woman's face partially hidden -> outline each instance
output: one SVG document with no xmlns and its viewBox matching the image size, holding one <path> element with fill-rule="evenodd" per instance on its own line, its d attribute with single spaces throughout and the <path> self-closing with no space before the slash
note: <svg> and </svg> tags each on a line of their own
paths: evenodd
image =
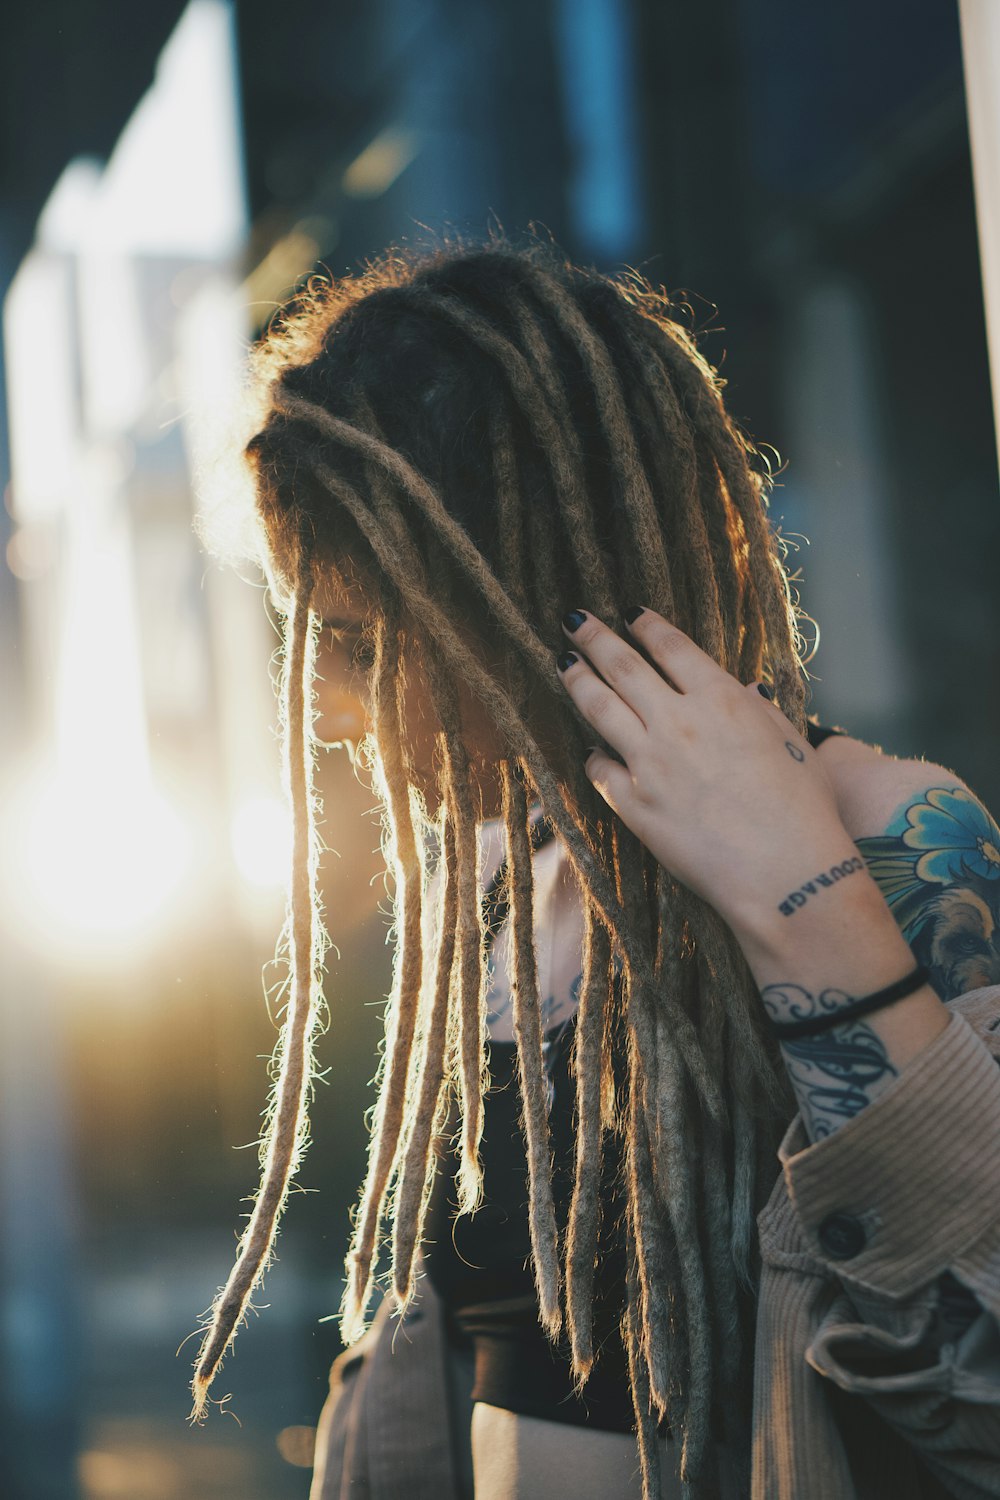
<svg viewBox="0 0 1000 1500">
<path fill-rule="evenodd" d="M 324 616 L 317 651 L 315 684 L 315 698 L 318 711 L 314 732 L 318 739 L 332 745 L 344 744 L 351 755 L 368 728 L 370 712 L 365 689 L 364 664 L 369 658 L 363 654 L 371 648 L 362 644 L 362 622 L 360 617 L 353 618 L 345 611 Z"/>
<path fill-rule="evenodd" d="M 353 762 L 357 744 L 371 726 L 371 707 L 365 669 L 370 663 L 370 646 L 362 637 L 365 609 L 358 591 L 323 589 L 318 592 L 314 604 L 323 621 L 317 652 L 315 690 L 317 714 L 313 732 L 324 744 L 344 746 Z M 481 818 L 499 817 L 501 810 L 501 787 L 497 762 L 501 753 L 498 736 L 483 706 L 469 690 L 459 687 L 459 708 L 473 776 L 473 799 Z M 426 678 L 418 660 L 408 659 L 404 684 L 403 711 L 417 783 L 430 802 L 434 787 L 433 766 L 436 727 Z"/>
</svg>

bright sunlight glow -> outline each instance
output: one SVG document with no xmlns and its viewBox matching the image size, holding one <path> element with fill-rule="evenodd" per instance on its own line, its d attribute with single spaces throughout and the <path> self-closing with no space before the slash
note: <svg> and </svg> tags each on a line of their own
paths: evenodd
<svg viewBox="0 0 1000 1500">
<path fill-rule="evenodd" d="M 35 946 L 56 941 L 74 958 L 118 948 L 124 939 L 161 922 L 189 873 L 194 845 L 189 830 L 159 791 L 141 775 L 95 785 L 91 774 L 51 764 L 39 766 L 29 779 L 21 780 L 4 818 L 12 858 L 6 868 L 18 871 L 18 880 L 5 895 L 16 914 L 22 934 Z"/>
<path fill-rule="evenodd" d="M 291 858 L 291 824 L 288 809 L 279 799 L 260 797 L 245 801 L 237 807 L 231 822 L 231 840 L 234 859 L 242 878 L 254 888 L 265 890 L 280 889 L 284 885 Z"/>
</svg>

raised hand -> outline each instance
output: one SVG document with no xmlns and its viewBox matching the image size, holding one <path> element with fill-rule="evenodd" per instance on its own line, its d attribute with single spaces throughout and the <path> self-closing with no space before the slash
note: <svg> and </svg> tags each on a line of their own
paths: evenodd
<svg viewBox="0 0 1000 1500">
<path fill-rule="evenodd" d="M 609 805 L 667 869 L 731 920 L 748 916 L 763 903 L 774 910 L 789 893 L 824 868 L 855 860 L 862 875 L 865 867 L 840 820 L 834 788 L 815 751 L 755 683 L 742 685 L 678 628 L 645 607 L 627 615 L 632 645 L 591 614 L 575 609 L 562 622 L 572 649 L 558 658 L 562 681 L 583 717 L 621 759 L 596 748 L 586 760 L 586 774 Z"/>
</svg>

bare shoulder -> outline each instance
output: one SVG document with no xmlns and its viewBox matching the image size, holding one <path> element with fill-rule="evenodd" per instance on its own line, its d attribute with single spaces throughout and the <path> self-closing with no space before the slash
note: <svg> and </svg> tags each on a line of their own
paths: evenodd
<svg viewBox="0 0 1000 1500">
<path fill-rule="evenodd" d="M 963 780 L 945 767 L 922 758 L 900 758 L 886 752 L 879 746 L 843 734 L 827 738 L 818 749 L 817 754 L 833 783 L 842 819 L 848 832 L 853 839 L 885 832 L 906 805 L 933 789 L 970 791 Z"/>
</svg>

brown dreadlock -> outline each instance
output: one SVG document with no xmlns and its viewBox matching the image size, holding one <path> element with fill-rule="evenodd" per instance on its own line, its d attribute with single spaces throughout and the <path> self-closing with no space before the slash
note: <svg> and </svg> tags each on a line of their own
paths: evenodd
<svg viewBox="0 0 1000 1500">
<path fill-rule="evenodd" d="M 279 1216 L 304 1142 L 322 927 L 315 889 L 315 812 L 308 736 L 315 591 L 323 580 L 362 581 L 374 651 L 369 749 L 384 804 L 385 856 L 395 878 L 396 955 L 366 1178 L 355 1218 L 340 1325 L 347 1344 L 364 1332 L 385 1221 L 391 1219 L 391 1281 L 398 1300 L 407 1304 L 449 1102 L 456 1092 L 461 1106 L 460 1209 L 471 1212 L 483 1194 L 479 1151 L 487 1073 L 484 932 L 473 772 L 462 729 L 461 694 L 478 699 L 495 727 L 507 855 L 518 1062 L 529 1173 L 530 1235 L 541 1322 L 552 1340 L 566 1327 L 579 1388 L 594 1362 L 592 1308 L 605 1131 L 617 1131 L 625 1154 L 627 1286 L 623 1323 L 646 1498 L 659 1494 L 657 1424 L 664 1415 L 679 1438 L 680 1474 L 695 1496 L 714 1492 L 714 1433 L 732 1455 L 748 1452 L 757 1212 L 775 1177 L 775 1144 L 794 1108 L 743 952 L 716 911 L 661 868 L 595 792 L 581 768 L 590 731 L 561 688 L 554 665 L 564 610 L 583 602 L 620 631 L 620 606 L 638 598 L 674 621 L 741 682 L 767 676 L 779 706 L 801 732 L 805 727 L 801 640 L 781 542 L 766 518 L 770 472 L 724 410 L 719 380 L 665 295 L 635 273 L 613 278 L 569 264 L 550 244 L 494 239 L 384 255 L 355 277 L 315 282 L 273 322 L 255 357 L 264 410 L 248 449 L 268 585 L 287 622 L 284 692 L 288 770 L 296 833 L 290 908 L 291 990 L 258 1198 L 229 1281 L 215 1302 L 195 1369 L 195 1416 L 270 1257 Z M 583 978 L 575 1041 L 577 1132 L 575 1187 L 563 1246 L 554 1214 L 532 921 L 531 807 L 537 801 L 555 830 L 578 878 L 585 914 Z M 417 789 L 401 686 L 418 654 L 426 672 L 436 733 L 433 794 Z M 425 956 L 423 914 L 432 866 L 439 870 L 435 952 Z M 607 1059 L 616 1043 L 628 1058 L 626 1086 L 617 1095 Z"/>
</svg>

